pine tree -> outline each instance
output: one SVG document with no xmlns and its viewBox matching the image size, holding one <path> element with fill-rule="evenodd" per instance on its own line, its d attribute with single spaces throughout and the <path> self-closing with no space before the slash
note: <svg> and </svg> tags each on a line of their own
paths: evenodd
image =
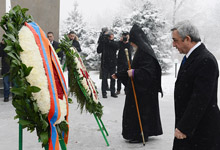
<svg viewBox="0 0 220 150">
<path fill-rule="evenodd" d="M 98 70 L 100 65 L 100 57 L 98 53 L 97 52 L 97 41 L 99 36 L 99 32 L 92 28 L 87 28 L 87 29 L 84 35 L 81 36 L 81 46 L 82 50 L 81 55 L 83 57 L 84 63 L 86 66 L 88 70 Z"/>
<path fill-rule="evenodd" d="M 167 30 L 168 24 L 164 21 L 161 18 L 161 16 L 158 11 L 153 6 L 149 1 L 146 1 L 140 9 L 135 8 L 132 13 L 128 16 L 124 18 L 116 18 L 113 23 L 113 29 L 116 33 L 116 38 L 120 35 L 122 31 L 129 31 L 131 28 L 133 24 L 137 24 L 142 27 L 143 30 L 146 34 L 154 50 L 162 69 L 165 73 L 171 66 L 171 44 L 169 30 Z"/>
<path fill-rule="evenodd" d="M 64 34 L 68 34 L 70 31 L 74 31 L 78 37 L 81 48 L 82 49 L 81 56 L 88 70 L 96 70 L 100 67 L 97 67 L 100 65 L 99 56 L 96 51 L 98 35 L 98 32 L 93 29 L 88 27 L 86 23 L 84 21 L 82 16 L 78 10 L 78 4 L 75 0 L 73 10 L 69 13 L 69 17 L 65 20 L 64 24 L 65 28 L 62 29 L 61 33 L 62 37 Z"/>
<path fill-rule="evenodd" d="M 77 1 L 75 1 L 73 6 L 73 10 L 69 13 L 69 17 L 64 21 L 64 26 L 61 32 L 62 37 L 64 34 L 68 34 L 70 31 L 74 31 L 77 35 L 80 38 L 86 31 L 84 29 L 86 25 L 86 24 L 83 20 L 83 18 L 81 14 L 79 13 L 78 6 L 79 6 Z"/>
</svg>

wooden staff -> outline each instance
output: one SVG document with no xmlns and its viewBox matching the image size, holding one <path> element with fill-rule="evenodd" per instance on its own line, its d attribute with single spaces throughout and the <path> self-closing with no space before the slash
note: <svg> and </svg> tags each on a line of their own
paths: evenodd
<svg viewBox="0 0 220 150">
<path fill-rule="evenodd" d="M 143 142 L 144 147 L 145 145 L 145 140 L 143 130 L 140 116 L 138 104 L 136 94 L 134 84 L 133 79 L 131 76 L 131 81 L 134 95 L 136 107 L 139 121 L 140 128 Z M 130 71 L 131 68 L 130 61 L 127 47 L 125 50 L 125 53 L 127 57 L 128 65 Z"/>
</svg>

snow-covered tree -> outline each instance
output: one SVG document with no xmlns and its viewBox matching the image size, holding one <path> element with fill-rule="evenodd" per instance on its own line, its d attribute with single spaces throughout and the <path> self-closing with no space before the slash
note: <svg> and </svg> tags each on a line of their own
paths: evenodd
<svg viewBox="0 0 220 150">
<path fill-rule="evenodd" d="M 82 16 L 78 9 L 78 4 L 76 0 L 74 3 L 73 10 L 69 13 L 69 17 L 65 20 L 64 25 L 61 32 L 61 36 L 65 35 L 63 34 L 67 34 L 71 31 L 74 31 L 78 37 L 81 48 L 82 49 L 81 56 L 88 70 L 100 68 L 98 66 L 100 65 L 99 56 L 96 51 L 98 35 L 98 32 L 95 30 L 87 26 L 87 25 L 84 21 Z"/>
<path fill-rule="evenodd" d="M 65 35 L 63 34 L 67 34 L 71 31 L 74 31 L 80 39 L 81 35 L 85 34 L 86 31 L 84 29 L 86 25 L 86 24 L 83 20 L 83 18 L 81 14 L 78 9 L 78 5 L 79 6 L 77 1 L 74 1 L 73 10 L 69 13 L 69 17 L 64 21 L 64 26 L 62 27 L 61 36 Z"/>
<path fill-rule="evenodd" d="M 170 32 L 168 26 L 168 24 L 162 18 L 160 13 L 154 7 L 149 1 L 148 1 L 144 3 L 142 7 L 139 7 L 139 9 L 135 8 L 132 13 L 128 16 L 124 18 L 116 18 L 113 23 L 113 29 L 116 33 L 116 38 L 120 35 L 122 31 L 129 31 L 131 28 L 133 24 L 137 24 L 142 27 L 143 30 L 146 34 L 149 39 L 152 46 L 158 59 L 160 64 L 163 71 L 167 71 L 171 66 L 171 43 Z"/>
<path fill-rule="evenodd" d="M 81 54 L 83 58 L 85 64 L 88 70 L 98 70 L 100 65 L 100 57 L 97 52 L 97 41 L 99 36 L 99 32 L 92 28 L 87 28 L 86 33 L 82 35 L 80 39 L 81 39 L 81 46 L 82 50 Z"/>
<path fill-rule="evenodd" d="M 122 8 L 131 13 L 123 13 L 123 15 L 118 15 L 113 22 L 112 26 L 109 27 L 114 30 L 116 40 L 119 40 L 119 38 L 124 31 L 129 32 L 131 28 L 134 23 L 140 25 L 148 37 L 159 61 L 163 71 L 167 71 L 171 65 L 171 49 L 170 26 L 167 31 L 167 23 L 162 19 L 161 15 L 153 6 L 149 1 L 141 0 L 135 0 L 141 2 L 137 5 L 143 7 L 133 7 L 129 9 Z M 85 23 L 82 16 L 78 10 L 78 5 L 76 1 L 74 4 L 73 11 L 69 15 L 69 16 L 65 22 L 65 28 L 60 33 L 65 34 L 72 30 L 75 31 L 79 38 L 79 43 L 80 41 L 82 51 L 81 54 L 83 58 L 84 62 L 88 69 L 99 69 L 100 63 L 100 56 L 96 53 L 97 43 L 100 31 L 93 29 L 87 25 Z M 125 4 L 129 4 L 128 2 Z"/>
</svg>

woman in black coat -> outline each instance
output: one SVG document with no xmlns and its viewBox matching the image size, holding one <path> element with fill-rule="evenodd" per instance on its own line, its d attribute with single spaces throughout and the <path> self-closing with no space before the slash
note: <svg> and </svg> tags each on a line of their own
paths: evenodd
<svg viewBox="0 0 220 150">
<path fill-rule="evenodd" d="M 158 92 L 162 92 L 161 87 L 161 69 L 153 50 L 150 45 L 148 40 L 141 28 L 134 24 L 130 32 L 130 41 L 132 46 L 134 50 L 137 49 L 132 62 L 131 67 L 133 69 L 123 72 L 119 72 L 111 76 L 120 80 L 125 84 L 126 88 L 126 96 L 124 109 L 123 114 L 123 124 L 122 122 L 123 129 L 122 133 L 123 137 L 131 142 L 142 142 L 142 138 L 140 129 L 135 101 L 132 87 L 130 77 L 134 78 L 133 79 L 136 92 L 139 109 L 145 140 L 147 140 L 149 136 L 156 136 L 162 134 L 162 130 L 160 118 L 158 96 Z"/>
</svg>

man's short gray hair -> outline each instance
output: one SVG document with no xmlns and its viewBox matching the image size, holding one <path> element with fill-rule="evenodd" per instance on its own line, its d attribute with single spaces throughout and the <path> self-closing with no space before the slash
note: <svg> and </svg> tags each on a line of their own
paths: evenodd
<svg viewBox="0 0 220 150">
<path fill-rule="evenodd" d="M 201 41 L 198 29 L 188 20 L 186 20 L 184 21 L 179 22 L 170 30 L 172 31 L 177 30 L 179 34 L 182 39 L 183 41 L 185 37 L 188 36 L 190 37 L 192 42 L 197 42 Z"/>
</svg>

